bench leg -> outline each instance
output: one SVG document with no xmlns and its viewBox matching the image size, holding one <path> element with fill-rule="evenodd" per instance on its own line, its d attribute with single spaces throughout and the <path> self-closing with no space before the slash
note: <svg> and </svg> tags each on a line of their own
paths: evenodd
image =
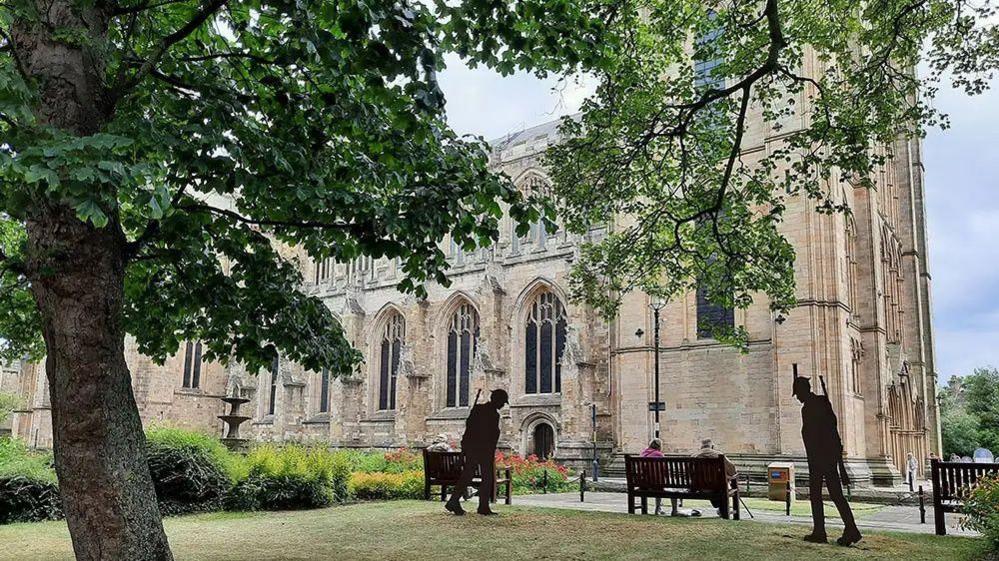
<svg viewBox="0 0 999 561">
<path fill-rule="evenodd" d="M 641 498 L 641 513 L 644 514 L 648 514 L 648 498 L 644 496 L 642 497 Z"/>
<path fill-rule="evenodd" d="M 739 494 L 737 490 L 732 498 L 732 502 L 734 514 L 734 519 L 738 521 L 740 518 L 740 509 Z"/>
<path fill-rule="evenodd" d="M 944 513 L 943 509 L 935 505 L 934 511 L 935 527 L 935 534 L 941 536 L 946 535 L 945 513 Z"/>
<path fill-rule="evenodd" d="M 628 507 L 628 513 L 631 514 L 635 514 L 635 510 L 634 497 L 630 491 L 627 495 Z"/>
<path fill-rule="evenodd" d="M 505 502 L 506 505 L 511 505 L 512 503 L 511 484 L 511 480 L 508 476 L 506 483 L 506 486 L 505 493 L 506 491 Z"/>
<path fill-rule="evenodd" d="M 722 506 L 721 507 L 721 514 L 722 518 L 727 520 L 730 519 L 729 505 L 727 496 L 723 496 L 723 500 L 721 502 Z"/>
<path fill-rule="evenodd" d="M 446 484 L 442 484 L 441 487 L 441 502 L 445 502 L 447 499 L 447 488 Z"/>
<path fill-rule="evenodd" d="M 431 485 L 429 481 L 425 481 L 424 492 L 424 500 L 430 501 L 431 497 Z"/>
</svg>

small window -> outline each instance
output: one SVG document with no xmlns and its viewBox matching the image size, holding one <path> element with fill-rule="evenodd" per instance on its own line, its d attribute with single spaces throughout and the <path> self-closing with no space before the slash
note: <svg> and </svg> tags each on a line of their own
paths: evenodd
<svg viewBox="0 0 999 561">
<path fill-rule="evenodd" d="M 200 388 L 201 369 L 202 361 L 202 346 L 201 342 L 187 342 L 185 348 L 185 352 L 183 378 L 182 384 L 184 388 L 191 389 L 195 389 Z"/>
<path fill-rule="evenodd" d="M 321 372 L 320 381 L 319 412 L 322 413 L 329 413 L 329 394 L 330 374 L 328 368 L 323 368 Z"/>
<path fill-rule="evenodd" d="M 314 283 L 319 284 L 325 282 L 330 279 L 333 271 L 333 261 L 330 257 L 314 261 Z"/>
<path fill-rule="evenodd" d="M 272 416 L 275 412 L 278 375 L 279 369 L 279 358 L 275 357 L 272 363 L 270 371 L 270 386 L 268 408 L 268 414 Z"/>
</svg>

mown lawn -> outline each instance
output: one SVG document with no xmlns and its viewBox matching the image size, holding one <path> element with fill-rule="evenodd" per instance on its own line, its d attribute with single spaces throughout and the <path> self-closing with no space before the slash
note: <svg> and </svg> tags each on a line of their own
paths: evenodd
<svg viewBox="0 0 999 561">
<path fill-rule="evenodd" d="M 438 502 L 401 501 L 360 504 L 313 511 L 270 513 L 200 515 L 167 519 L 166 528 L 177 561 L 399 560 L 492 559 L 499 561 L 596 559 L 617 560 L 664 559 L 723 559 L 752 560 L 845 559 L 926 561 L 980 559 L 980 539 L 899 534 L 868 534 L 859 547 L 847 548 L 810 544 L 800 541 L 806 527 L 704 519 L 687 519 L 500 506 L 501 516 L 485 518 L 472 514 L 460 518 L 445 514 Z M 0 559 L 24 561 L 72 560 L 71 548 L 65 523 L 16 524 L 0 528 Z"/>
</svg>

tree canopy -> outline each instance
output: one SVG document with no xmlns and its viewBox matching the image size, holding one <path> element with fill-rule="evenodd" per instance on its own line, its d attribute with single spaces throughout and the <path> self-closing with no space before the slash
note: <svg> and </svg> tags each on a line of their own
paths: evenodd
<svg viewBox="0 0 999 561">
<path fill-rule="evenodd" d="M 38 323 L 20 264 L 24 222 L 39 204 L 66 204 L 93 226 L 119 225 L 128 242 L 126 324 L 143 352 L 162 360 L 189 337 L 207 341 L 207 356 L 267 365 L 276 349 L 311 368 L 356 360 L 331 317 L 318 302 L 301 294 L 298 269 L 277 254 L 268 237 L 304 248 L 312 258 L 346 261 L 361 255 L 401 259 L 406 276 L 399 288 L 420 293 L 425 280 L 446 281 L 446 259 L 436 245 L 447 233 L 469 248 L 495 240 L 503 208 L 524 224 L 545 211 L 540 201 L 525 201 L 505 179 L 489 172 L 482 139 L 460 138 L 445 124 L 445 98 L 435 79 L 447 51 L 504 72 L 587 73 L 599 79 L 597 93 L 584 104 L 581 119 L 565 121 L 566 139 L 548 158 L 566 225 L 575 232 L 628 215 L 604 241 L 586 247 L 574 274 L 575 293 L 611 317 L 622 294 L 637 287 L 671 298 L 699 284 L 717 304 L 747 307 L 754 293 L 765 293 L 778 314 L 793 305 L 793 250 L 778 230 L 790 197 L 806 195 L 822 213 L 845 210 L 829 186 L 840 179 L 869 185 L 872 169 L 887 161 L 893 140 L 947 121 L 928 104 L 942 76 L 973 93 L 983 90 L 999 55 L 991 5 L 960 0 L 879 0 L 859 5 L 852 1 L 772 0 L 757 2 L 538 0 L 417 3 L 361 2 L 83 2 L 81 10 L 104 23 L 83 33 L 67 15 L 53 27 L 52 41 L 85 54 L 78 61 L 100 79 L 71 76 L 100 94 L 78 131 L 67 131 L 36 105 L 46 89 L 63 87 L 29 73 L 29 46 L 16 40 L 48 19 L 38 3 L 15 0 L 0 4 L 0 208 L 3 218 L 0 334 L 5 357 L 39 352 Z M 802 118 L 765 156 L 748 160 L 739 155 L 751 111 L 774 124 Z M 930 73 L 922 78 L 913 72 L 922 57 Z"/>
<path fill-rule="evenodd" d="M 254 367 L 268 364 L 277 351 L 307 367 L 346 371 L 357 358 L 323 303 L 302 293 L 299 268 L 278 254 L 272 241 L 299 246 L 313 258 L 347 261 L 362 255 L 400 259 L 405 276 L 399 288 L 421 294 L 426 280 L 445 282 L 446 258 L 437 245 L 447 234 L 468 250 L 495 241 L 503 211 L 525 226 L 547 211 L 541 201 L 524 199 L 507 179 L 489 172 L 486 147 L 480 138 L 461 138 L 445 124 L 445 100 L 436 80 L 446 51 L 455 51 L 506 71 L 572 68 L 581 49 L 593 60 L 600 18 L 571 2 L 530 2 L 533 12 L 522 14 L 488 2 L 432 7 L 422 3 L 367 1 L 86 1 L 46 12 L 44 2 L 0 1 L 0 313 L 3 357 L 38 356 L 40 323 L 28 290 L 24 225 L 44 207 L 64 205 L 94 227 L 122 231 L 127 261 L 124 321 L 143 353 L 161 360 L 176 351 L 182 339 L 204 340 L 207 358 L 236 359 Z M 44 107 L 43 98 L 93 94 L 85 113 L 65 127 L 67 108 Z M 33 68 L 39 50 L 52 49 L 77 67 Z M 500 37 L 481 37 L 479 9 L 505 14 L 492 28 Z"/>
<path fill-rule="evenodd" d="M 596 94 L 585 102 L 580 119 L 567 121 L 562 130 L 569 140 L 553 150 L 549 158 L 565 221 L 571 230 L 584 231 L 595 223 L 614 223 L 613 231 L 602 241 L 586 248 L 573 274 L 574 291 L 612 317 L 622 294 L 638 288 L 669 299 L 701 286 L 711 302 L 728 307 L 747 307 L 754 295 L 765 294 L 776 316 L 786 314 L 794 303 L 794 251 L 780 230 L 791 200 L 802 197 L 821 213 L 848 212 L 838 185 L 873 187 L 877 169 L 891 161 L 897 140 L 922 136 L 927 128 L 948 123 L 930 101 L 944 79 L 972 94 L 984 90 L 999 58 L 999 39 L 990 3 L 959 0 L 924 0 L 704 2 L 700 0 L 640 0 L 622 9 L 604 32 L 614 47 L 602 62 Z M 760 132 L 749 147 L 746 137 L 762 125 L 770 139 L 760 151 Z M 741 342 L 745 332 L 717 330 L 716 336 Z"/>
<path fill-rule="evenodd" d="M 944 455 L 957 454 L 963 456 L 971 456 L 976 448 L 983 447 L 989 449 L 995 454 L 999 454 L 999 370 L 993 367 L 978 368 L 970 375 L 952 377 L 947 386 L 941 389 L 939 393 L 941 428 Z"/>
</svg>

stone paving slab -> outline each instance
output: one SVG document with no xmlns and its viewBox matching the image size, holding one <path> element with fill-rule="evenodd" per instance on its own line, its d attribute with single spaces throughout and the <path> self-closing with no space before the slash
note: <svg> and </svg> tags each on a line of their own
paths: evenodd
<svg viewBox="0 0 999 561">
<path fill-rule="evenodd" d="M 627 514 L 626 495 L 614 492 L 586 492 L 584 502 L 579 501 L 579 492 L 569 493 L 526 495 L 513 496 L 513 504 L 518 505 L 569 509 L 585 511 L 615 512 Z M 909 506 L 884 506 L 881 510 L 858 519 L 857 524 L 863 530 L 895 531 L 900 532 L 930 534 L 934 533 L 932 508 L 927 509 L 927 524 L 920 524 L 918 508 Z M 771 523 L 797 524 L 810 526 L 812 521 L 810 516 L 787 516 L 781 513 L 757 509 L 753 509 L 754 520 Z M 958 527 L 959 516 L 951 514 L 947 514 L 948 535 L 974 536 L 978 534 Z M 842 524 L 838 518 L 827 517 L 827 524 L 831 536 L 836 535 L 832 528 L 842 528 Z M 716 512 L 710 506 L 701 509 L 702 518 L 718 517 Z M 742 512 L 743 521 L 751 519 L 743 507 Z M 670 502 L 664 501 L 664 509 L 668 511 Z M 654 500 L 649 500 L 649 509 L 653 510 Z"/>
<path fill-rule="evenodd" d="M 852 500 L 866 502 L 895 505 L 902 504 L 914 505 L 918 503 L 918 496 L 915 491 L 910 492 L 907 485 L 899 485 L 892 487 L 862 487 L 850 489 Z M 600 477 L 599 481 L 586 480 L 587 489 L 591 489 L 596 492 L 613 492 L 622 493 L 626 492 L 626 478 Z M 767 483 L 753 480 L 748 493 L 744 482 L 740 482 L 740 486 L 743 496 L 762 497 L 767 497 Z M 928 481 L 917 481 L 914 486 L 914 490 L 923 485 L 926 495 L 926 501 L 929 505 L 932 500 L 932 487 Z M 800 499 L 807 494 L 807 484 L 798 483 L 797 490 Z"/>
</svg>

